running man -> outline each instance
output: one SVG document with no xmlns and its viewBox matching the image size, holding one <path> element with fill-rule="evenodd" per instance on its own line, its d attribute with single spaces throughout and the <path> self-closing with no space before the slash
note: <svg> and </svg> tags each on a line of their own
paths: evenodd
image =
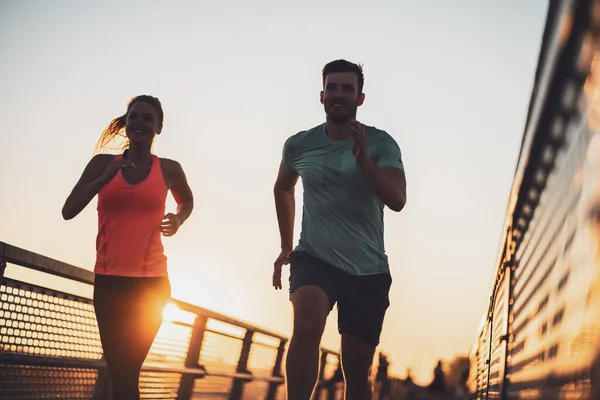
<svg viewBox="0 0 600 400">
<path fill-rule="evenodd" d="M 400 148 L 394 139 L 386 132 L 356 121 L 357 108 L 364 103 L 362 66 L 343 60 L 329 62 L 322 70 L 323 88 L 319 96 L 326 112 L 326 123 L 290 136 L 284 144 L 279 172 L 274 188 L 274 194 L 281 240 L 281 252 L 274 263 L 273 284 L 276 289 L 282 289 L 281 276 L 282 264 L 290 264 L 290 294 L 294 315 L 294 326 L 286 361 L 286 379 L 288 398 L 292 400 L 309 400 L 314 390 L 318 375 L 320 344 L 328 314 L 336 303 L 338 308 L 338 329 L 342 337 L 342 361 L 347 400 L 363 400 L 371 398 L 370 372 L 375 351 L 379 343 L 385 313 L 390 304 L 388 295 L 392 281 L 384 245 L 383 206 L 397 212 L 404 208 L 406 201 L 406 181 Z M 295 187 L 299 176 L 302 180 L 304 192 L 303 215 L 299 244 L 293 249 L 293 235 L 295 212 Z"/>
</svg>

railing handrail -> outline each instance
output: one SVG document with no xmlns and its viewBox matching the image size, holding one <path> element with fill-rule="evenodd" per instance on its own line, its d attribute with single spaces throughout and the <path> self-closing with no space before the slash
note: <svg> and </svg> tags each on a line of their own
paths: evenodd
<svg viewBox="0 0 600 400">
<path fill-rule="evenodd" d="M 167 367 L 147 365 L 142 365 L 142 372 L 175 373 L 190 376 L 197 378 L 202 378 L 207 376 L 240 379 L 251 381 L 258 381 L 272 383 L 284 383 L 284 378 L 279 376 L 262 375 L 234 372 L 210 372 L 203 368 Z M 11 364 L 16 364 L 25 363 L 29 365 L 42 366 L 55 366 L 75 368 L 94 368 L 98 370 L 105 369 L 107 364 L 102 360 L 67 359 L 59 357 L 37 356 L 33 359 L 28 355 L 8 354 L 2 360 Z M 322 380 L 318 384 L 323 385 L 326 380 Z"/>
<path fill-rule="evenodd" d="M 285 383 L 281 362 L 289 338 L 283 335 L 220 313 L 171 297 L 170 302 L 181 311 L 195 316 L 193 324 L 180 319 L 171 321 L 167 319 L 170 323 L 183 326 L 191 331 L 183 366 L 149 362 L 143 364 L 142 371 L 163 374 L 178 374 L 180 378 L 177 395 L 178 400 L 187 399 L 195 391 L 194 386 L 197 379 L 212 377 L 232 379 L 232 383 L 228 393 L 231 399 L 240 399 L 246 383 L 259 381 L 268 384 L 267 399 L 274 399 L 279 386 Z M 11 302 L 11 295 L 16 288 L 17 298 L 23 297 L 21 290 L 42 294 L 48 290 L 58 297 L 89 304 L 92 300 L 88 294 L 76 294 L 64 289 L 56 288 L 61 284 L 41 286 L 5 276 L 7 263 L 19 267 L 36 271 L 92 286 L 94 282 L 94 272 L 78 267 L 0 241 L 0 283 L 6 284 L 8 297 L 2 299 Z M 17 333 L 17 340 L 8 342 L 8 348 L 0 346 L 0 362 L 7 365 L 30 365 L 42 368 L 93 369 L 99 372 L 94 391 L 94 399 L 99 399 L 105 388 L 107 367 L 103 358 L 98 359 L 69 354 L 60 356 L 43 352 L 13 349 L 15 345 L 20 346 L 25 345 L 18 340 L 24 335 Z M 240 340 L 242 345 L 237 363 L 231 371 L 217 367 L 213 372 L 211 363 L 206 364 L 201 356 L 205 332 L 211 332 L 221 336 Z M 261 369 L 253 370 L 248 364 L 253 345 L 265 345 L 277 351 L 271 373 Z M 321 373 L 318 380 L 319 390 L 333 391 L 332 381 L 324 375 L 325 365 L 333 365 L 327 361 L 329 356 L 339 357 L 339 353 L 321 347 Z M 244 335 L 240 337 L 207 325 L 208 320 L 226 324 L 245 331 Z M 256 334 L 263 335 L 277 343 L 272 345 L 254 340 Z M 22 303 L 22 299 L 16 302 L 18 308 Z M 32 310 L 25 310 L 29 315 Z M 24 326 L 18 328 L 30 329 Z"/>
<path fill-rule="evenodd" d="M 251 324 L 242 320 L 198 306 L 191 303 L 176 299 L 170 299 L 176 306 L 182 310 L 198 314 L 202 314 L 209 318 L 237 326 L 256 333 L 267 335 L 274 338 L 286 341 L 288 337 Z"/>
<path fill-rule="evenodd" d="M 536 263 L 530 264 L 531 259 L 518 254 L 524 246 L 537 246 L 544 236 L 538 234 L 546 225 L 529 226 L 533 219 L 542 217 L 544 221 L 554 217 L 554 213 L 543 208 L 540 216 L 538 209 L 543 194 L 548 194 L 548 184 L 553 190 L 559 190 L 558 182 L 569 181 L 573 178 L 570 170 L 568 179 L 560 175 L 549 178 L 554 171 L 567 173 L 557 169 L 557 154 L 571 144 L 568 140 L 574 140 L 574 131 L 579 136 L 583 130 L 581 126 L 573 127 L 572 123 L 580 118 L 578 101 L 588 78 L 591 57 L 598 49 L 597 26 L 592 15 L 597 5 L 590 1 L 562 0 L 552 0 L 549 4 L 541 49 L 520 152 L 505 217 L 487 308 L 478 330 L 477 338 L 482 340 L 473 344 L 470 354 L 473 360 L 480 358 L 479 351 L 485 355 L 486 367 L 473 373 L 474 381 L 484 380 L 483 389 L 486 397 L 499 388 L 505 389 L 508 384 L 513 385 L 518 373 L 508 368 L 515 368 L 515 356 L 511 348 L 520 334 L 515 329 L 516 318 L 514 314 L 519 294 L 513 291 L 522 284 L 526 286 L 533 274 L 520 275 L 520 268 L 530 268 L 523 271 L 536 271 L 539 266 L 545 274 L 552 270 Z M 508 319 L 501 320 L 506 334 L 499 341 L 483 335 L 494 330 L 495 304 L 497 300 L 501 301 L 508 313 Z M 508 286 L 508 297 L 500 300 L 502 277 L 506 271 L 511 280 Z M 495 383 L 491 385 L 492 366 L 500 366 L 502 372 L 494 377 Z M 544 375 L 543 381 L 556 383 L 556 375 Z M 540 353 L 536 349 L 531 354 L 549 354 L 549 345 Z M 500 358 L 491 356 L 498 349 L 505 352 Z M 566 153 L 561 163 L 571 160 L 572 155 Z M 549 248 L 553 240 L 546 237 L 544 246 Z M 556 196 L 564 195 L 551 193 L 553 206 Z M 569 378 L 574 383 L 579 378 Z M 527 239 L 527 235 L 533 232 L 533 236 Z M 544 278 L 540 278 L 538 284 L 542 284 Z M 530 383 L 537 379 L 527 378 Z M 570 246 L 562 243 L 555 246 Z M 529 355 L 518 353 L 525 358 Z"/>
<path fill-rule="evenodd" d="M 557 3 L 550 2 L 547 13 L 547 20 L 543 35 L 543 40 L 540 48 L 536 73 L 521 145 L 511 186 L 509 190 L 507 204 L 504 215 L 504 219 L 500 235 L 500 244 L 497 250 L 492 273 L 492 280 L 496 281 L 491 285 L 489 299 L 493 298 L 496 288 L 496 284 L 499 277 L 503 272 L 502 261 L 505 256 L 507 241 L 509 237 L 509 232 L 512 228 L 512 220 L 520 200 L 524 198 L 521 188 L 528 171 L 531 167 L 531 155 L 535 140 L 540 136 L 539 122 L 543 115 L 543 109 L 547 100 L 554 76 L 557 58 L 559 58 L 563 43 L 556 27 L 560 22 L 560 11 L 573 5 L 573 0 L 565 0 Z M 485 324 L 488 319 L 487 315 L 490 311 L 490 303 L 488 303 L 486 313 L 480 323 Z"/>
<path fill-rule="evenodd" d="M 94 285 L 94 274 L 92 271 L 71 265 L 64 262 L 47 257 L 9 244 L 4 242 L 0 241 L 0 247 L 4 247 L 4 256 L 7 262 L 41 272 L 87 284 Z"/>
<path fill-rule="evenodd" d="M 4 256 L 7 262 L 22 267 L 87 284 L 94 285 L 94 274 L 92 271 L 41 255 L 25 249 L 0 241 L 0 247 L 4 247 Z M 284 335 L 233 317 L 178 299 L 172 297 L 171 301 L 181 310 L 197 314 L 201 314 L 207 317 L 218 321 L 236 326 L 252 332 L 266 335 L 283 341 L 287 341 L 288 337 Z M 323 348 L 322 351 L 333 355 L 338 355 L 338 352 Z"/>
<path fill-rule="evenodd" d="M 104 360 L 95 360 L 72 358 L 45 356 L 36 356 L 33 358 L 29 355 L 13 353 L 8 353 L 3 356 L 3 361 L 16 364 L 23 363 L 39 366 L 56 366 L 76 368 L 89 368 L 102 369 L 106 368 L 106 364 Z M 246 379 L 250 381 L 276 382 L 283 383 L 284 378 L 270 375 L 263 375 L 235 372 L 211 372 L 206 368 L 171 367 L 150 365 L 145 364 L 141 367 L 143 372 L 177 373 L 183 375 L 190 375 L 199 378 L 207 376 Z"/>
</svg>

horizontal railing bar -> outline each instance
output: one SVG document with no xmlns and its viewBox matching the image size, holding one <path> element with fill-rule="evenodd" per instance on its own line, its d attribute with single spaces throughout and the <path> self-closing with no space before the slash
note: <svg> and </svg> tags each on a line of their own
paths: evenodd
<svg viewBox="0 0 600 400">
<path fill-rule="evenodd" d="M 98 370 L 105 369 L 106 365 L 104 361 L 100 360 L 73 359 L 65 358 L 6 353 L 0 353 L 0 363 L 15 365 L 27 365 L 47 367 L 68 368 L 93 369 Z M 257 381 L 283 383 L 285 378 L 262 375 L 254 375 L 245 373 L 227 372 L 218 372 L 212 373 L 208 370 L 194 368 L 176 367 L 161 367 L 149 365 L 143 365 L 142 372 L 173 373 L 198 377 L 220 377 L 236 379 L 242 379 L 250 381 Z"/>
<path fill-rule="evenodd" d="M 229 392 L 212 392 L 198 391 L 194 391 L 193 390 L 192 395 L 203 395 L 212 397 L 219 396 L 223 397 L 227 397 L 229 396 Z"/>
<path fill-rule="evenodd" d="M 241 341 L 243 340 L 243 337 L 239 337 L 232 334 L 220 331 L 213 329 L 207 328 L 206 331 L 212 333 L 216 334 L 220 336 L 226 337 L 234 339 Z M 271 349 L 278 349 L 279 346 L 276 346 L 259 342 L 253 340 L 252 344 L 255 345 L 265 347 Z"/>
<path fill-rule="evenodd" d="M 172 323 L 174 325 L 183 327 L 188 328 L 193 328 L 194 324 L 189 323 L 181 321 L 173 320 L 166 320 L 165 318 L 164 322 Z"/>
<path fill-rule="evenodd" d="M 213 333 L 217 335 L 229 338 L 234 339 L 241 341 L 244 339 L 241 337 L 236 336 L 232 334 L 220 331 L 214 329 L 206 328 L 206 332 Z"/>
<path fill-rule="evenodd" d="M 275 338 L 283 340 L 287 340 L 287 337 L 276 333 L 250 324 L 245 322 L 219 313 L 176 299 L 171 299 L 181 310 L 204 316 L 248 330 L 257 333 L 263 334 Z"/>
<path fill-rule="evenodd" d="M 222 377 L 229 378 L 246 380 L 251 381 L 278 382 L 283 383 L 284 379 L 283 377 L 261 376 L 256 376 L 251 374 L 243 373 L 231 373 L 225 372 L 211 373 L 207 370 L 206 377 Z"/>
<path fill-rule="evenodd" d="M 176 367 L 167 367 L 145 366 L 143 364 L 142 369 L 143 372 L 149 372 L 172 373 L 178 373 L 184 375 L 192 376 L 201 377 L 207 376 L 207 373 L 203 370 L 194 368 Z"/>
<path fill-rule="evenodd" d="M 24 365 L 41 366 L 67 368 L 101 369 L 105 367 L 105 363 L 99 360 L 54 357 L 26 354 L 19 354 L 3 352 L 0 351 L 0 363 L 15 365 Z"/>
<path fill-rule="evenodd" d="M 7 262 L 31 269 L 76 281 L 92 285 L 94 284 L 94 272 L 68 264 L 12 245 L 1 242 L 0 243 L 5 245 L 5 256 Z"/>
<path fill-rule="evenodd" d="M 263 343 L 264 342 L 253 341 L 252 344 L 254 346 L 259 346 L 263 348 L 272 349 L 278 350 L 279 346 Z"/>
<path fill-rule="evenodd" d="M 94 274 L 92 271 L 78 267 L 8 244 L 4 242 L 0 242 L 0 246 L 5 246 L 5 251 L 4 255 L 9 263 L 34 270 L 87 284 L 94 285 Z M 260 327 L 254 326 L 248 323 L 213 311 L 176 299 L 172 299 L 172 302 L 176 304 L 180 309 L 199 315 L 201 315 L 248 330 L 282 340 L 288 339 L 284 336 Z"/>
<path fill-rule="evenodd" d="M 100 360 L 94 360 L 66 358 L 42 356 L 20 354 L 4 353 L 0 353 L 0 363 L 15 365 L 27 365 L 47 367 L 68 368 L 93 369 L 98 370 L 105 369 L 106 365 L 104 361 Z M 142 372 L 178 373 L 185 375 L 190 375 L 200 377 L 207 375 L 205 371 L 201 369 L 178 367 L 160 367 L 149 365 L 142 365 Z"/>
</svg>

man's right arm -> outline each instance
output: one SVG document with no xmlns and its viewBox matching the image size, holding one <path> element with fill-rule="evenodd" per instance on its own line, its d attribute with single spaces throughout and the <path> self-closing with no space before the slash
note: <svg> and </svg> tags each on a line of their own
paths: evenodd
<svg viewBox="0 0 600 400">
<path fill-rule="evenodd" d="M 298 180 L 298 173 L 290 168 L 286 168 L 282 161 L 274 188 L 274 193 L 276 209 L 281 242 L 281 250 L 291 252 L 293 247 L 293 234 L 295 214 L 295 186 Z"/>
<path fill-rule="evenodd" d="M 293 249 L 293 235 L 295 212 L 295 186 L 298 180 L 299 175 L 293 165 L 293 157 L 290 157 L 290 142 L 292 138 L 288 138 L 283 148 L 281 161 L 277 178 L 274 187 L 274 194 L 281 244 L 281 251 L 274 263 L 273 281 L 273 285 L 276 290 L 282 289 L 281 276 L 282 265 L 289 263 L 289 256 Z"/>
</svg>

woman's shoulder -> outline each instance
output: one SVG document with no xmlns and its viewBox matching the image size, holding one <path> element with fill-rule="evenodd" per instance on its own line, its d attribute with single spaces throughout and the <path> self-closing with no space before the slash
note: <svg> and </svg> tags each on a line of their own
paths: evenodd
<svg viewBox="0 0 600 400">
<path fill-rule="evenodd" d="M 114 159 L 118 156 L 114 154 L 103 153 L 99 153 L 95 155 L 94 155 L 92 159 L 92 161 L 99 162 L 103 162 L 115 160 Z"/>
<path fill-rule="evenodd" d="M 168 188 L 170 188 L 175 184 L 182 181 L 185 176 L 182 168 L 179 162 L 171 159 L 159 157 L 160 166 Z"/>
<path fill-rule="evenodd" d="M 97 154 L 93 156 L 91 160 L 89 161 L 89 165 L 94 168 L 100 168 L 104 169 L 105 168 L 114 160 L 116 156 L 113 154 L 100 153 L 102 154 Z"/>
<path fill-rule="evenodd" d="M 169 171 L 171 172 L 181 170 L 182 168 L 180 163 L 172 159 L 159 157 L 160 163 L 163 170 Z"/>
</svg>

